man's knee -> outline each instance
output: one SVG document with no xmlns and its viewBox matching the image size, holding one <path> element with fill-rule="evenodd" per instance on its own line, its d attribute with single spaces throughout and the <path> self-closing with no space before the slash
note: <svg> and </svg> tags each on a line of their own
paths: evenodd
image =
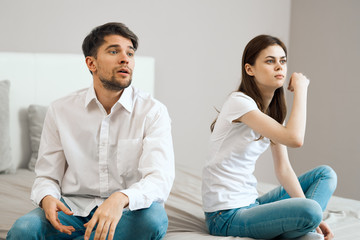
<svg viewBox="0 0 360 240">
<path fill-rule="evenodd" d="M 154 234 L 154 238 L 152 239 L 161 239 L 166 233 L 168 225 L 168 218 L 166 212 L 164 208 L 161 204 L 157 203 L 153 203 L 145 212 L 142 220 L 139 227 L 143 228 L 146 232 L 150 232 Z"/>
<path fill-rule="evenodd" d="M 40 218 L 37 218 L 31 217 L 28 215 L 24 215 L 26 216 L 23 216 L 17 220 L 15 222 L 9 231 L 6 239 L 23 239 L 25 235 L 27 240 L 28 239 L 37 239 L 37 234 L 41 231 L 39 231 L 41 227 L 41 222 Z"/>
<path fill-rule="evenodd" d="M 162 239 L 165 235 L 167 230 L 168 224 L 168 220 L 166 212 L 162 204 L 154 203 L 148 208 L 125 213 L 120 223 L 121 226 L 116 229 L 118 229 L 116 234 L 118 238 L 125 239 Z M 125 231 L 122 229 L 126 229 Z"/>
</svg>

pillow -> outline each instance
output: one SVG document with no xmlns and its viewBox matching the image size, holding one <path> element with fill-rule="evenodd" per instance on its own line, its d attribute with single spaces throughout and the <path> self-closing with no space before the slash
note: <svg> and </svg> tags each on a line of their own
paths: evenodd
<svg viewBox="0 0 360 240">
<path fill-rule="evenodd" d="M 9 109 L 9 98 L 10 82 L 7 80 L 2 80 L 0 83 L 0 173 L 7 173 L 11 171 L 12 165 L 11 153 L 10 138 L 10 125 L 9 114 L 10 116 Z"/>
<path fill-rule="evenodd" d="M 30 160 L 28 164 L 28 168 L 33 171 L 34 171 L 35 165 L 37 160 L 40 141 L 44 121 L 47 110 L 47 106 L 34 105 L 30 105 L 28 109 L 28 122 L 30 139 L 31 147 L 31 155 Z"/>
</svg>

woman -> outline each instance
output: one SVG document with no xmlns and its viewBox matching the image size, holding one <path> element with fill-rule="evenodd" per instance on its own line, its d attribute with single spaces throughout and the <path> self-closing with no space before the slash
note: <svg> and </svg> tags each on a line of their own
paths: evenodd
<svg viewBox="0 0 360 240">
<path fill-rule="evenodd" d="M 333 234 L 330 228 L 322 219 L 322 213 L 336 187 L 337 178 L 335 173 L 329 166 L 322 166 L 314 169 L 297 178 L 290 164 L 286 146 L 293 147 L 301 147 L 305 136 L 307 91 L 309 81 L 302 73 L 293 73 L 290 78 L 288 89 L 293 93 L 293 106 L 287 123 L 284 124 L 286 113 L 283 85 L 285 81 L 287 70 L 287 51 L 285 45 L 277 38 L 266 35 L 260 35 L 251 40 L 247 45 L 244 51 L 242 61 L 242 80 L 238 91 L 231 94 L 223 106 L 221 111 L 211 127 L 212 133 L 210 141 L 210 155 L 203 171 L 203 206 L 206 218 L 206 224 L 211 235 L 248 237 L 255 238 L 296 238 L 316 230 L 319 234 L 313 233 L 307 234 L 327 239 L 333 239 Z M 275 173 L 281 186 L 258 198 L 256 187 L 257 181 L 253 174 L 255 167 L 256 159 L 270 146 L 272 151 Z"/>
</svg>

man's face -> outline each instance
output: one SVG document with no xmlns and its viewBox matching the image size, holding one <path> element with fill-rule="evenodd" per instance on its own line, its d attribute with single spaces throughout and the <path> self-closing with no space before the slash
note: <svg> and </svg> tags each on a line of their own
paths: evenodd
<svg viewBox="0 0 360 240">
<path fill-rule="evenodd" d="M 131 41 L 131 40 L 118 35 L 109 35 L 104 37 L 104 43 L 99 47 L 96 58 L 92 57 L 87 57 L 92 59 L 92 64 L 90 67 L 88 63 L 90 71 L 92 71 L 95 81 L 100 81 L 104 88 L 115 91 L 120 91 L 127 87 L 131 84 L 133 71 L 135 64 L 134 58 L 135 50 Z"/>
</svg>

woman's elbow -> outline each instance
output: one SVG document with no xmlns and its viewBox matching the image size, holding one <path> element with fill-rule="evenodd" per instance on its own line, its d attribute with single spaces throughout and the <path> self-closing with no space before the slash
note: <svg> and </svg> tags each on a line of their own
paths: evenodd
<svg viewBox="0 0 360 240">
<path fill-rule="evenodd" d="M 295 148 L 299 148 L 303 146 L 304 142 L 304 138 L 300 137 L 297 137 L 293 138 L 289 146 L 290 147 Z"/>
<path fill-rule="evenodd" d="M 295 142 L 294 141 L 293 146 L 290 146 L 294 148 L 299 148 L 303 146 L 303 141 L 297 141 L 299 142 Z"/>
<path fill-rule="evenodd" d="M 285 145 L 292 148 L 298 148 L 303 146 L 304 140 L 304 136 L 300 134 L 296 133 L 292 133 L 292 134 L 287 135 L 287 137 L 284 144 Z"/>
<path fill-rule="evenodd" d="M 284 132 L 283 139 L 285 143 L 282 143 L 285 145 L 292 148 L 298 148 L 303 146 L 304 142 L 305 133 L 303 131 L 296 129 L 288 129 L 286 130 L 288 131 Z"/>
</svg>

